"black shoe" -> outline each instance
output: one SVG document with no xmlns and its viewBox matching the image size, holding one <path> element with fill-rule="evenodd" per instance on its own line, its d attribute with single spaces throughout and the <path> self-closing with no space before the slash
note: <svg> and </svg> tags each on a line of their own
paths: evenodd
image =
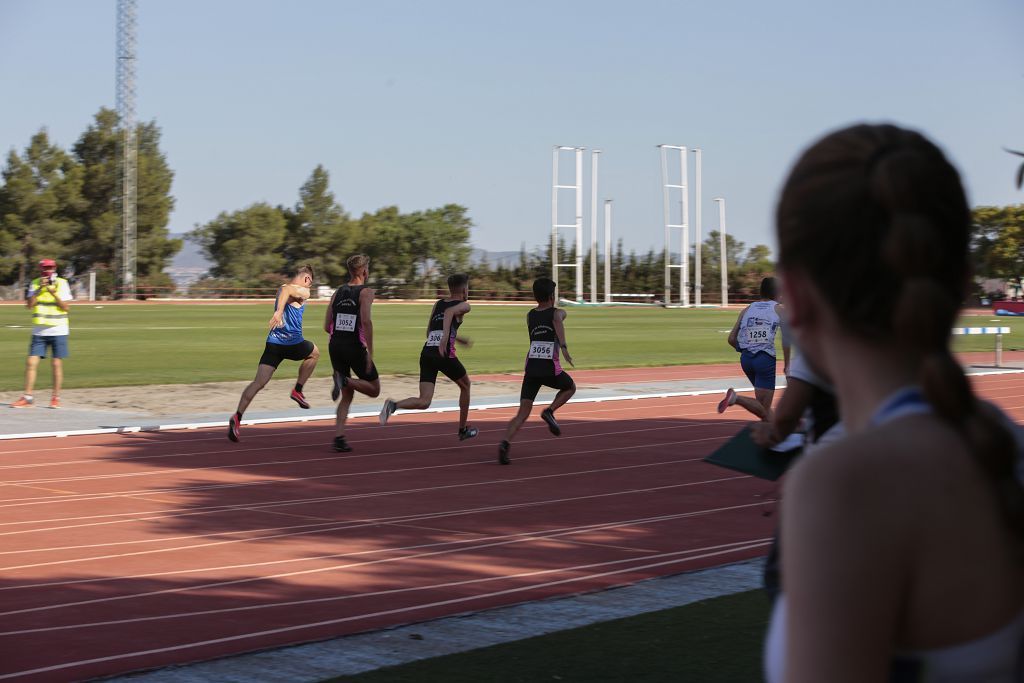
<svg viewBox="0 0 1024 683">
<path fill-rule="evenodd" d="M 335 437 L 333 444 L 334 451 L 339 452 L 350 452 L 353 450 L 351 446 L 347 444 L 347 442 L 344 436 Z"/>
<path fill-rule="evenodd" d="M 337 401 L 340 395 L 342 387 L 345 383 L 346 378 L 337 372 L 333 372 L 333 387 L 331 393 L 331 397 L 332 401 Z"/>
<path fill-rule="evenodd" d="M 498 460 L 499 464 L 504 465 L 510 464 L 509 454 L 510 446 L 508 441 L 504 440 L 500 442 L 498 452 Z"/>
<path fill-rule="evenodd" d="M 547 424 L 551 433 L 556 436 L 560 436 L 561 432 L 560 427 L 554 416 L 553 411 L 549 408 L 542 411 L 541 416 L 542 420 Z"/>
<path fill-rule="evenodd" d="M 478 435 L 478 429 L 470 426 L 465 427 L 460 429 L 458 433 L 459 439 L 461 441 L 474 438 Z"/>
</svg>

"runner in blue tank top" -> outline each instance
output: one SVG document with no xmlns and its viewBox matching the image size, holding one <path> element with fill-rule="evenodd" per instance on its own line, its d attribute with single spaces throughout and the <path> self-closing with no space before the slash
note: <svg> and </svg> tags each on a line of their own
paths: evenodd
<svg viewBox="0 0 1024 683">
<path fill-rule="evenodd" d="M 782 305 L 778 303 L 778 285 L 775 277 L 765 277 L 760 284 L 760 299 L 747 306 L 739 316 L 728 337 L 728 344 L 741 353 L 741 367 L 755 388 L 755 398 L 740 396 L 730 387 L 718 407 L 718 412 L 722 413 L 731 405 L 738 404 L 762 420 L 770 419 L 776 381 L 776 333 L 782 328 L 782 343 L 784 355 L 784 372 L 788 373 L 790 350 L 789 340 L 783 324 Z"/>
<path fill-rule="evenodd" d="M 303 386 L 315 369 L 320 352 L 313 342 L 304 339 L 302 328 L 304 305 L 309 298 L 314 276 L 312 266 L 304 265 L 297 269 L 291 280 L 279 288 L 275 303 L 275 311 L 270 321 L 264 352 L 259 362 L 256 378 L 243 391 L 236 412 L 229 419 L 228 439 L 236 442 L 240 440 L 240 424 L 243 414 L 255 396 L 270 380 L 282 360 L 300 361 L 298 379 L 289 396 L 304 410 L 310 407 L 303 394 Z"/>
<path fill-rule="evenodd" d="M 563 369 L 559 360 L 563 357 L 574 367 L 567 345 L 564 323 L 567 313 L 555 306 L 556 283 L 548 278 L 540 278 L 533 283 L 533 292 L 538 306 L 527 313 L 527 327 L 529 334 L 529 348 L 526 358 L 519 410 L 509 423 L 504 439 L 499 444 L 499 464 L 506 465 L 510 464 L 509 453 L 511 440 L 531 413 L 534 402 L 541 386 L 553 387 L 557 392 L 550 406 L 541 412 L 541 417 L 553 435 L 560 436 L 561 429 L 553 414 L 575 394 L 576 387 L 572 378 Z"/>
<path fill-rule="evenodd" d="M 389 398 L 385 402 L 380 414 L 380 424 L 386 424 L 389 418 L 397 409 L 410 410 L 423 410 L 429 408 L 433 398 L 438 372 L 443 373 L 460 388 L 460 419 L 458 435 L 460 441 L 474 438 L 478 432 L 476 428 L 467 425 L 471 383 L 465 367 L 456 356 L 456 344 L 471 347 L 470 339 L 457 335 L 466 314 L 471 310 L 468 301 L 468 275 L 459 273 L 448 276 L 449 297 L 437 301 L 432 308 L 425 334 L 425 342 L 421 350 L 419 365 L 420 369 L 419 396 L 395 401 Z"/>
</svg>

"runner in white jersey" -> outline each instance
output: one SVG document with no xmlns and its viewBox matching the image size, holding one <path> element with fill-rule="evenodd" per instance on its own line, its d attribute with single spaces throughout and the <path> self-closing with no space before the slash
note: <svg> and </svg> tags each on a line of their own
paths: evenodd
<svg viewBox="0 0 1024 683">
<path fill-rule="evenodd" d="M 733 388 L 729 388 L 718 407 L 718 412 L 722 413 L 731 405 L 738 404 L 762 420 L 769 420 L 776 382 L 776 335 L 782 324 L 782 305 L 777 301 L 778 286 L 776 278 L 768 277 L 762 280 L 760 287 L 760 299 L 747 306 L 738 318 L 728 337 L 728 344 L 741 353 L 741 367 L 755 388 L 755 399 L 738 395 Z M 783 337 L 784 369 L 788 373 L 790 346 L 784 333 Z"/>
</svg>

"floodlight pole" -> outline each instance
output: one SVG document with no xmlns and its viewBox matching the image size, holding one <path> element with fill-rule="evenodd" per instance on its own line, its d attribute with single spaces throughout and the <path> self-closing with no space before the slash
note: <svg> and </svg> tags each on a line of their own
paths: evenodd
<svg viewBox="0 0 1024 683">
<path fill-rule="evenodd" d="M 594 149 L 591 155 L 591 254 L 590 276 L 591 303 L 598 303 L 597 253 L 598 249 L 598 222 L 597 213 L 598 201 L 597 197 L 598 189 L 599 157 L 601 150 Z"/>
<path fill-rule="evenodd" d="M 577 301 L 583 301 L 582 288 L 583 282 L 582 265 L 583 261 L 582 250 L 582 214 L 583 210 L 582 161 L 584 147 L 556 146 L 553 148 L 552 167 L 552 205 L 551 264 L 552 280 L 556 282 L 556 301 L 558 297 L 558 267 L 576 268 Z M 575 228 L 576 244 L 576 258 L 574 263 L 559 263 L 558 244 L 558 237 L 560 228 Z M 559 190 L 571 190 L 575 192 L 575 221 L 571 224 L 559 224 Z M 575 178 L 573 185 L 560 185 L 559 180 L 559 156 L 562 151 L 572 151 L 575 155 Z"/>
<path fill-rule="evenodd" d="M 605 303 L 611 303 L 612 299 L 611 294 L 611 260 L 612 256 L 611 239 L 612 211 L 612 200 L 604 200 L 604 251 L 605 255 L 604 268 L 604 297 Z"/>
<path fill-rule="evenodd" d="M 661 156 L 664 222 L 665 228 L 665 305 L 671 305 L 671 268 L 680 268 L 681 304 L 689 307 L 689 279 L 688 258 L 689 244 L 687 152 L 687 147 L 663 144 L 658 146 Z M 676 265 L 671 262 L 671 231 L 674 227 L 682 230 L 681 263 Z M 670 182 L 667 156 L 670 150 L 678 153 L 680 158 L 680 184 L 674 184 Z M 680 207 L 681 215 L 679 223 L 672 224 L 671 220 L 670 197 L 672 190 L 678 190 L 680 194 Z"/>
<path fill-rule="evenodd" d="M 695 306 L 700 307 L 702 303 L 702 212 L 702 199 L 701 195 L 702 189 L 702 151 L 699 147 L 692 150 L 695 154 L 695 235 L 694 239 L 695 251 L 694 273 L 695 283 Z"/>
<path fill-rule="evenodd" d="M 715 198 L 714 201 L 718 203 L 719 213 L 719 218 L 721 273 L 721 304 L 724 309 L 728 304 L 727 254 L 725 198 Z"/>
</svg>

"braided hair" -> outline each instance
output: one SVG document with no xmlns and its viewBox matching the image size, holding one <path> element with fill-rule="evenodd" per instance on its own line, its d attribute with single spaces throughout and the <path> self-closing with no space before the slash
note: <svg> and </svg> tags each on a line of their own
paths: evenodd
<svg viewBox="0 0 1024 683">
<path fill-rule="evenodd" d="M 1019 540 L 1024 540 L 1024 489 L 1016 476 L 1016 444 L 1001 414 L 988 404 L 978 400 L 950 348 L 950 333 L 966 291 L 969 276 L 968 249 L 971 222 L 969 206 L 957 171 L 934 144 L 919 133 L 890 125 L 860 124 L 831 133 L 804 152 L 791 171 L 778 204 L 776 219 L 782 269 L 802 272 L 823 291 L 828 291 L 830 304 L 842 314 L 848 333 L 867 339 L 890 339 L 906 352 L 919 358 L 919 383 L 934 412 L 961 435 L 976 462 L 991 483 L 1002 513 Z"/>
</svg>

